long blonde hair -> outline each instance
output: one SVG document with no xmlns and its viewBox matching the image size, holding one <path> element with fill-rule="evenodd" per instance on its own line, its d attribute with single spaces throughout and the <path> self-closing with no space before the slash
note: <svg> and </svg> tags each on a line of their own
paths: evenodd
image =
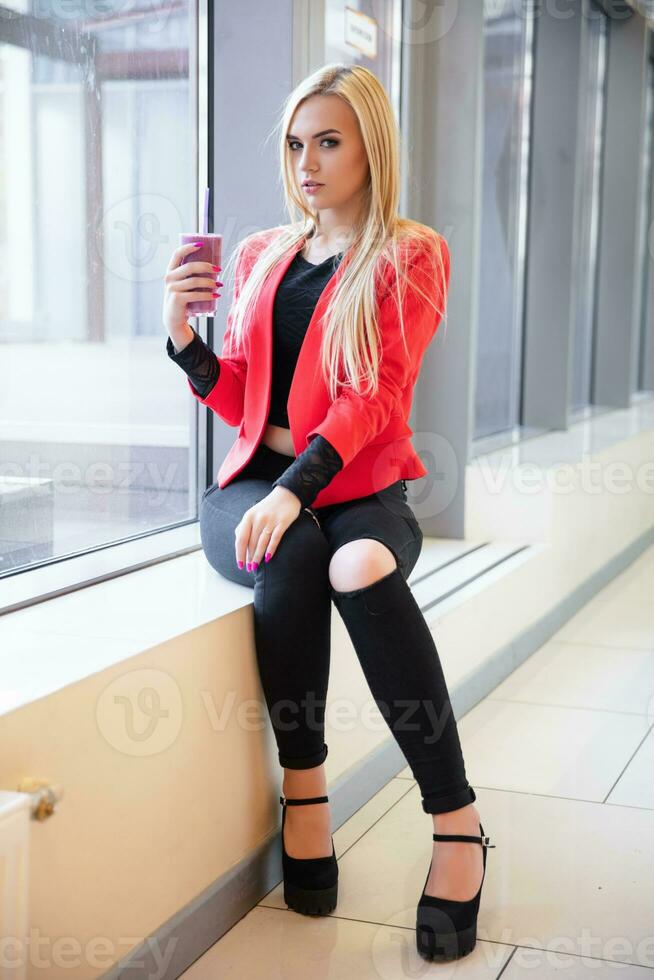
<svg viewBox="0 0 654 980">
<path fill-rule="evenodd" d="M 367 395 L 377 393 L 380 356 L 380 341 L 377 317 L 378 291 L 390 262 L 395 271 L 396 300 L 405 348 L 407 344 L 401 307 L 407 283 L 433 305 L 435 316 L 446 317 L 445 276 L 442 254 L 442 236 L 427 225 L 397 216 L 400 192 L 400 136 L 391 103 L 376 75 L 363 66 L 334 63 L 322 67 L 305 79 L 287 96 L 278 126 L 280 170 L 290 224 L 279 226 L 271 242 L 261 248 L 231 310 L 231 337 L 234 347 L 239 347 L 260 290 L 272 270 L 291 247 L 318 231 L 318 213 L 310 208 L 295 177 L 286 137 L 298 106 L 312 95 L 339 95 L 356 113 L 369 163 L 369 180 L 364 192 L 363 216 L 342 259 L 346 265 L 324 313 L 321 367 L 332 401 L 337 395 L 337 384 Z M 408 269 L 418 246 L 430 245 L 427 253 L 433 260 L 425 292 Z M 243 239 L 224 268 L 229 272 L 243 250 L 257 237 L 257 232 Z"/>
</svg>

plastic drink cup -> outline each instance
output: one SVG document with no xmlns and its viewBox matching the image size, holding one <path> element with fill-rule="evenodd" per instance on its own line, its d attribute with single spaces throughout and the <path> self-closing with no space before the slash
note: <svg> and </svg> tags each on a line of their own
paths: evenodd
<svg viewBox="0 0 654 980">
<path fill-rule="evenodd" d="M 218 234 L 188 233 L 181 233 L 180 238 L 180 245 L 185 245 L 197 242 L 203 242 L 202 247 L 195 249 L 182 260 L 182 265 L 187 263 L 196 261 L 207 262 L 217 266 L 221 266 L 222 242 L 222 235 Z M 188 316 L 215 316 L 217 304 L 217 297 L 189 302 L 186 307 Z M 195 291 L 205 292 L 210 288 L 202 285 Z"/>
</svg>

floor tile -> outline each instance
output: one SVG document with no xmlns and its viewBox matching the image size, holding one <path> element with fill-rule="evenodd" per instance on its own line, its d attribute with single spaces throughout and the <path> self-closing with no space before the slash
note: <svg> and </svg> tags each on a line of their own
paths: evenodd
<svg viewBox="0 0 654 980">
<path fill-rule="evenodd" d="M 651 597 L 638 595 L 627 598 L 619 594 L 615 594 L 599 603 L 597 596 L 566 623 L 553 638 L 559 641 L 602 644 L 606 646 L 619 647 L 654 651 L 654 604 Z"/>
<path fill-rule="evenodd" d="M 567 955 L 559 949 L 538 950 L 524 947 L 517 947 L 502 974 L 502 980 L 559 980 L 564 972 L 566 980 L 587 980 L 591 977 L 595 980 L 615 980 L 617 969 L 622 980 L 651 980 L 651 972 L 647 967 L 622 963 L 617 968 L 614 962 L 581 955 Z"/>
<path fill-rule="evenodd" d="M 649 729 L 648 719 L 642 715 L 484 699 L 460 720 L 458 728 L 464 755 L 468 781 L 472 786 L 567 797 L 583 800 L 603 801 Z"/>
<path fill-rule="evenodd" d="M 590 708 L 646 715 L 654 723 L 654 651 L 650 652 L 590 644 L 550 641 L 533 654 L 492 691 L 488 700 L 511 700 L 570 707 Z"/>
<path fill-rule="evenodd" d="M 227 977 L 237 977 L 241 980 L 350 980 L 413 980 L 417 977 L 443 977 L 444 965 L 429 963 L 417 954 L 414 928 L 402 928 L 329 916 L 312 918 L 289 911 L 257 906 L 182 974 L 183 980 L 218 980 Z M 504 944 L 485 943 L 478 940 L 475 950 L 457 966 L 457 976 L 482 980 L 494 980 L 511 953 L 511 948 Z"/>
<path fill-rule="evenodd" d="M 607 798 L 607 802 L 628 806 L 654 809 L 654 731 L 650 730 L 648 736 L 642 743 L 613 788 Z"/>
</svg>

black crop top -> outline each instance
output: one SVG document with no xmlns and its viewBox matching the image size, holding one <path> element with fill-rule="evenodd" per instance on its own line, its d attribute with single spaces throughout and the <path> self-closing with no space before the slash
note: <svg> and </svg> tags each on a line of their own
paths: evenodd
<svg viewBox="0 0 654 980">
<path fill-rule="evenodd" d="M 279 426 L 289 428 L 287 401 L 296 364 L 307 329 L 319 297 L 340 263 L 342 253 L 329 257 L 321 263 L 316 265 L 309 262 L 298 251 L 279 285 L 274 299 L 273 314 L 272 384 L 270 407 L 267 422 Z"/>
<path fill-rule="evenodd" d="M 343 252 L 330 256 L 319 264 L 309 263 L 298 250 L 277 289 L 273 309 L 272 387 L 268 423 L 288 428 L 287 400 L 301 346 L 318 299 L 342 259 Z M 304 507 L 308 507 L 319 493 L 342 467 L 342 459 L 338 451 L 319 433 L 271 486 L 284 486 L 296 494 Z M 168 355 L 184 370 L 199 395 L 205 399 L 218 380 L 221 362 L 192 327 L 194 338 L 180 353 L 176 351 L 169 336 L 166 346 Z"/>
</svg>

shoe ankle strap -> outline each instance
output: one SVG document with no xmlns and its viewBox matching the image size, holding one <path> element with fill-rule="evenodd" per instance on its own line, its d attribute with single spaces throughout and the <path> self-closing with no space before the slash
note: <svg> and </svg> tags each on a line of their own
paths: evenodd
<svg viewBox="0 0 654 980">
<path fill-rule="evenodd" d="M 305 798 L 289 799 L 280 794 L 280 803 L 283 805 L 296 805 L 328 802 L 328 795 L 310 798 Z"/>
<path fill-rule="evenodd" d="M 454 834 L 441 834 L 433 833 L 433 840 L 437 841 L 439 840 L 450 841 L 473 842 L 479 843 L 486 847 L 496 847 L 496 845 L 490 843 L 490 836 L 481 836 Z"/>
</svg>

